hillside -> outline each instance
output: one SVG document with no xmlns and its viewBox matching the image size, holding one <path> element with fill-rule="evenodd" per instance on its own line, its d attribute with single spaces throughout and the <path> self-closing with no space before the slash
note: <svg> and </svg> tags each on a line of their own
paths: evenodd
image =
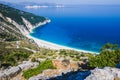
<svg viewBox="0 0 120 80">
<path fill-rule="evenodd" d="M 48 48 L 36 45 L 35 41 L 31 39 L 27 38 L 27 36 L 32 30 L 32 29 L 45 24 L 49 22 L 50 20 L 44 17 L 34 15 L 34 14 L 26 12 L 16 9 L 13 8 L 3 4 L 0 4 L 0 80 L 18 80 L 16 79 L 23 80 L 120 80 L 120 50 L 119 45 L 115 44 L 112 44 L 108 43 L 101 48 L 100 54 L 96 54 L 86 53 L 79 51 L 78 51 L 63 49 L 56 50 L 52 49 L 48 49 Z M 117 64 L 117 68 L 115 68 L 116 66 Z"/>
<path fill-rule="evenodd" d="M 25 12 L 8 6 L 3 4 L 0 4 L 0 69 L 2 65 L 2 67 L 4 67 L 16 65 L 20 62 L 25 61 L 23 60 L 27 60 L 30 55 L 30 54 L 34 53 L 34 52 L 39 50 L 39 48 L 34 41 L 34 40 L 27 38 L 27 36 L 31 31 L 34 28 L 38 26 L 46 24 L 49 20 L 46 18 L 41 16 L 37 16 L 31 13 Z"/>
<path fill-rule="evenodd" d="M 13 8 L 3 4 L 0 4 L 0 41 L 14 41 L 19 40 L 25 38 L 26 35 L 30 33 L 31 30 L 37 26 L 41 25 L 41 23 L 44 23 L 45 25 L 45 21 L 47 24 L 47 20 L 46 18 L 41 16 L 37 16 L 31 13 L 26 12 L 16 9 Z"/>
</svg>

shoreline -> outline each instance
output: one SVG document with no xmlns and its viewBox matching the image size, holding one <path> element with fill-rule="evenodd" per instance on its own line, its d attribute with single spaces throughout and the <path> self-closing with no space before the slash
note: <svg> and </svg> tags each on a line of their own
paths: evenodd
<svg viewBox="0 0 120 80">
<path fill-rule="evenodd" d="M 82 50 L 77 49 L 68 47 L 66 46 L 64 46 L 50 42 L 36 38 L 30 35 L 27 35 L 28 38 L 32 39 L 36 42 L 39 47 L 41 47 L 49 49 L 58 50 L 62 49 L 73 50 L 86 53 L 98 54 L 98 53 L 90 51 Z"/>
<path fill-rule="evenodd" d="M 29 34 L 33 32 L 32 30 L 35 29 L 33 28 L 28 35 L 25 36 L 27 37 L 34 40 L 35 42 L 35 44 L 36 42 L 38 46 L 41 47 L 49 49 L 58 50 L 62 49 L 73 50 L 86 53 L 99 54 L 99 53 L 85 50 L 80 49 L 82 50 L 78 49 L 72 48 L 65 46 L 64 46 L 50 42 L 40 39 L 34 37 Z M 51 22 L 50 20 L 46 20 L 42 23 L 41 23 L 35 27 L 35 28 L 40 26 L 43 25 L 44 25 Z"/>
</svg>

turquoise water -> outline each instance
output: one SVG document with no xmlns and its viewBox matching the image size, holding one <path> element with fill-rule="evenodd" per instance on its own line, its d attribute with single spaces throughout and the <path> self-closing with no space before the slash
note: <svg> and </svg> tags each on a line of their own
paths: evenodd
<svg viewBox="0 0 120 80">
<path fill-rule="evenodd" d="M 31 12 L 37 15 L 40 15 L 48 17 L 50 20 L 51 18 L 51 23 L 48 24 L 38 28 L 34 29 L 34 33 L 31 33 L 31 35 L 37 38 L 51 42 L 65 46 L 71 47 L 73 48 L 85 50 L 90 51 L 99 52 L 102 46 L 106 43 L 115 43 L 120 44 L 120 7 L 118 4 L 117 6 L 111 5 L 106 6 L 100 5 L 83 5 L 79 6 L 72 6 L 61 8 L 49 8 L 31 9 L 25 9 L 25 11 Z"/>
</svg>

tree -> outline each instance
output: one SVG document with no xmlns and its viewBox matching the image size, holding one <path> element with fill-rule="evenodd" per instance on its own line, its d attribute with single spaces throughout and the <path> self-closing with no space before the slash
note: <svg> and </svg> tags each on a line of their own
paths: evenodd
<svg viewBox="0 0 120 80">
<path fill-rule="evenodd" d="M 102 47 L 102 51 L 105 50 L 113 50 L 118 48 L 118 44 L 112 44 L 108 43 L 106 44 Z"/>
<path fill-rule="evenodd" d="M 107 66 L 114 67 L 119 63 L 120 63 L 120 50 L 117 44 L 113 44 L 107 43 L 107 44 L 103 46 L 101 50 L 99 55 L 95 55 L 95 56 L 90 58 L 89 61 L 89 66 L 92 67 L 103 67 Z"/>
</svg>

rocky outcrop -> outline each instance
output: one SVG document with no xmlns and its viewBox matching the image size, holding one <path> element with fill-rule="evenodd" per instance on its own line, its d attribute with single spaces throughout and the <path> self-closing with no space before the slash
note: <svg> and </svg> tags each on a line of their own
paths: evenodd
<svg viewBox="0 0 120 80">
<path fill-rule="evenodd" d="M 102 69 L 96 68 L 93 70 L 91 70 L 91 75 L 90 75 L 84 80 L 112 80 L 117 79 L 115 80 L 119 79 L 118 80 L 120 79 L 120 69 L 116 68 L 106 67 Z"/>
<path fill-rule="evenodd" d="M 4 73 L 0 72 L 0 80 L 6 80 L 6 75 Z"/>
<path fill-rule="evenodd" d="M 18 67 L 12 67 L 8 69 L 4 70 L 4 74 L 8 77 L 10 77 L 10 78 L 15 76 L 19 73 L 20 73 L 21 70 L 20 67 L 16 66 Z"/>
<path fill-rule="evenodd" d="M 17 66 L 20 67 L 22 71 L 32 68 L 36 67 L 40 64 L 38 62 L 34 62 L 34 63 L 30 61 L 23 61 L 23 63 Z"/>
<path fill-rule="evenodd" d="M 78 62 L 71 61 L 67 60 L 52 60 L 53 65 L 58 69 L 69 70 L 75 71 L 79 69 L 79 67 Z"/>
<path fill-rule="evenodd" d="M 8 68 L 9 69 L 5 69 L 5 70 L 0 72 L 0 80 L 10 80 L 11 78 L 16 76 L 21 72 L 28 69 L 36 67 L 40 64 L 36 62 L 24 61 L 23 62 L 23 63 L 17 66 Z"/>
<path fill-rule="evenodd" d="M 39 74 L 39 75 L 32 77 L 29 80 L 84 80 L 86 78 L 86 76 L 88 76 L 90 74 L 90 71 L 84 71 L 84 72 L 81 72 L 81 71 L 75 71 L 74 73 L 73 71 L 69 71 L 69 70 L 61 70 L 59 69 L 59 70 L 55 70 L 55 69 L 54 70 L 46 70 L 42 74 Z M 44 74 L 43 74 L 44 73 Z"/>
<path fill-rule="evenodd" d="M 42 72 L 43 73 L 36 76 L 31 77 L 29 80 L 44 80 L 59 76 L 63 76 L 61 75 L 69 73 L 71 72 L 74 72 L 78 70 L 79 70 L 79 66 L 77 62 L 66 60 L 52 60 L 53 66 L 57 69 L 51 69 L 45 70 Z"/>
<path fill-rule="evenodd" d="M 66 73 L 71 72 L 71 70 L 67 70 L 59 69 L 47 69 L 49 70 L 45 70 L 42 72 L 43 73 L 36 76 L 31 77 L 29 80 L 45 80 L 49 79 L 53 77 L 62 76 L 62 74 L 68 74 Z"/>
</svg>

